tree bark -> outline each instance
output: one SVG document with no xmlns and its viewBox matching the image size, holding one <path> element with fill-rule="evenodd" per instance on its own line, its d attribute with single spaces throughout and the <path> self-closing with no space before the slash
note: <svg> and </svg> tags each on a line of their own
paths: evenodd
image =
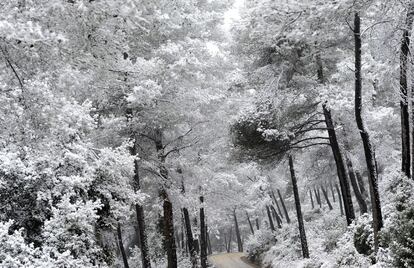
<svg viewBox="0 0 414 268">
<path fill-rule="evenodd" d="M 207 268 L 207 246 L 206 227 L 205 223 L 204 204 L 204 197 L 200 195 L 200 204 L 201 202 L 200 211 L 200 258 L 201 268 Z"/>
<path fill-rule="evenodd" d="M 281 224 L 282 224 L 281 220 L 278 214 L 277 214 L 276 210 L 273 205 L 270 206 L 272 213 L 273 211 L 274 217 L 275 218 L 279 229 L 282 228 Z"/>
<path fill-rule="evenodd" d="M 309 250 L 308 248 L 306 235 L 304 225 L 299 195 L 296 176 L 295 173 L 293 161 L 293 157 L 289 154 L 289 164 L 291 177 L 294 196 L 298 222 L 299 227 L 300 237 L 302 249 L 303 258 L 309 258 Z"/>
<path fill-rule="evenodd" d="M 229 238 L 227 248 L 227 252 L 230 253 L 231 249 L 232 232 L 232 228 L 231 226 L 229 234 Z"/>
<path fill-rule="evenodd" d="M 355 171 L 357 180 L 358 182 L 358 184 L 361 194 L 365 197 L 363 198 L 367 201 L 365 202 L 369 201 L 366 199 L 368 195 L 362 175 L 359 173 L 361 172 Z"/>
<path fill-rule="evenodd" d="M 246 210 L 246 215 L 249 225 L 252 235 L 254 235 L 254 229 L 249 216 Z"/>
<path fill-rule="evenodd" d="M 313 210 L 314 208 L 314 203 L 312 195 L 312 190 L 309 190 L 310 197 L 312 208 Z"/>
<path fill-rule="evenodd" d="M 360 213 L 362 214 L 367 213 L 368 210 L 366 202 L 359 189 L 358 186 L 356 177 L 351 160 L 348 157 L 346 158 L 349 176 L 353 190 L 359 206 L 360 208 Z"/>
<path fill-rule="evenodd" d="M 148 240 L 147 235 L 145 220 L 145 216 L 143 208 L 138 202 L 135 206 L 139 236 L 140 247 L 141 251 L 141 259 L 143 268 L 151 268 L 151 262 L 149 254 Z M 141 188 L 139 172 L 139 164 L 138 159 L 134 159 L 134 190 L 138 192 Z M 137 144 L 137 139 L 135 139 L 133 150 L 133 155 L 137 155 L 138 151 Z"/>
<path fill-rule="evenodd" d="M 289 225 L 290 221 L 291 223 L 288 212 L 286 208 L 285 203 L 279 189 L 277 189 L 278 195 L 281 202 L 282 207 L 285 214 L 286 221 Z"/>
<path fill-rule="evenodd" d="M 128 259 L 125 250 L 122 238 L 122 234 L 121 225 L 119 221 L 117 224 L 117 235 L 119 246 L 121 253 L 124 265 L 125 268 L 129 268 Z"/>
<path fill-rule="evenodd" d="M 333 153 L 337 169 L 337 173 L 340 184 L 343 202 L 347 224 L 350 225 L 355 218 L 355 215 L 352 200 L 349 184 L 347 178 L 345 166 L 339 144 L 337 138 L 336 133 L 332 119 L 331 113 L 325 102 L 323 105 L 323 110 L 325 118 L 325 122 L 328 129 L 328 133 L 332 151 Z"/>
<path fill-rule="evenodd" d="M 316 188 L 314 187 L 313 186 L 314 193 L 316 200 L 320 207 L 322 207 L 322 205 L 320 197 L 317 192 Z"/>
<path fill-rule="evenodd" d="M 190 254 L 191 261 L 194 268 L 197 267 L 197 263 L 196 250 L 195 244 L 193 236 L 191 227 L 191 223 L 189 215 L 188 210 L 187 208 L 183 208 L 182 211 L 183 211 L 185 226 L 186 231 L 187 243 Z"/>
<path fill-rule="evenodd" d="M 233 210 L 233 214 L 235 227 L 236 236 L 238 247 L 238 252 L 243 252 L 243 245 L 242 243 L 240 231 L 237 218 L 236 211 L 237 210 Z"/>
<path fill-rule="evenodd" d="M 340 207 L 341 216 L 345 215 L 344 214 L 343 206 L 343 202 L 342 200 L 344 199 L 341 199 L 341 194 L 339 188 L 337 184 L 335 184 L 336 192 L 337 190 L 338 199 Z"/>
<path fill-rule="evenodd" d="M 256 224 L 257 231 L 258 230 L 260 230 L 259 220 L 257 217 L 255 220 Z"/>
<path fill-rule="evenodd" d="M 358 12 L 356 12 L 354 18 L 354 27 L 355 49 L 355 111 L 356 121 L 361 137 L 364 149 L 368 173 L 371 192 L 371 197 L 373 221 L 374 237 L 374 243 L 375 253 L 378 249 L 379 243 L 378 231 L 382 228 L 383 224 L 380 200 L 378 188 L 376 166 L 372 146 L 369 135 L 364 126 L 362 116 L 362 86 L 361 63 L 361 44 L 360 19 Z"/>
<path fill-rule="evenodd" d="M 275 195 L 273 190 L 271 190 L 271 194 L 274 201 L 276 205 L 278 210 L 278 214 L 279 214 L 281 218 L 283 218 L 283 214 L 281 210 L 278 202 Z"/>
<path fill-rule="evenodd" d="M 330 210 L 334 209 L 333 208 L 331 203 L 329 199 L 327 191 L 322 187 L 324 186 L 321 186 L 321 189 L 325 199 L 327 203 Z"/>
<path fill-rule="evenodd" d="M 408 93 L 408 81 L 407 76 L 409 64 L 410 43 L 411 31 L 413 20 L 414 13 L 413 6 L 413 1 L 411 1 L 409 5 L 404 28 L 401 42 L 400 55 L 400 86 L 401 98 L 400 102 L 401 114 L 401 132 L 402 154 L 402 170 L 408 178 L 411 176 L 410 168 L 411 160 L 410 149 L 410 127 L 409 116 Z M 414 151 L 414 144 L 412 144 L 413 148 Z M 414 108 L 412 113 L 414 114 Z"/>
<path fill-rule="evenodd" d="M 266 205 L 266 210 L 268 218 L 271 231 L 274 232 L 275 230 L 274 224 L 272 219 L 271 214 L 269 207 L 269 206 Z"/>
<path fill-rule="evenodd" d="M 332 182 L 330 182 L 330 188 L 333 200 L 334 204 L 336 201 L 336 200 L 334 192 L 334 188 L 333 187 Z"/>
</svg>

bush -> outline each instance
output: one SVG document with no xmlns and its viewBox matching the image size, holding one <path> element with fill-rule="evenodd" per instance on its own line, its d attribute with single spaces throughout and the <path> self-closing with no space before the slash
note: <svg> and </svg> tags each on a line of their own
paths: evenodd
<svg viewBox="0 0 414 268">
<path fill-rule="evenodd" d="M 260 263 L 261 262 L 262 254 L 269 250 L 276 242 L 277 241 L 274 234 L 271 231 L 267 230 L 257 230 L 254 235 L 250 236 L 249 240 L 246 243 L 246 247 L 248 255 L 247 254 L 248 259 L 256 263 Z"/>
</svg>

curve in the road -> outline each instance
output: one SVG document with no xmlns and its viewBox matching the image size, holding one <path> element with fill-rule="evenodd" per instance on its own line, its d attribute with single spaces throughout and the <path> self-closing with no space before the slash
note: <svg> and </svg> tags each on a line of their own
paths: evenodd
<svg viewBox="0 0 414 268">
<path fill-rule="evenodd" d="M 244 260 L 245 255 L 242 253 L 224 253 L 226 254 L 221 254 L 213 255 L 209 256 L 209 261 L 217 268 L 258 268 L 255 265 L 247 263 L 248 262 Z"/>
</svg>

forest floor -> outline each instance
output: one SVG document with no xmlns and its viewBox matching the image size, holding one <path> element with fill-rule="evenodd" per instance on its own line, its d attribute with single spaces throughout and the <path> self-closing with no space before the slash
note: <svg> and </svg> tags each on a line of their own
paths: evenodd
<svg viewBox="0 0 414 268">
<path fill-rule="evenodd" d="M 247 259 L 245 258 L 245 254 L 243 253 L 223 253 L 225 254 L 221 254 L 213 255 L 209 256 L 209 261 L 217 268 L 259 268 L 259 267 L 253 264 L 249 263 Z"/>
</svg>

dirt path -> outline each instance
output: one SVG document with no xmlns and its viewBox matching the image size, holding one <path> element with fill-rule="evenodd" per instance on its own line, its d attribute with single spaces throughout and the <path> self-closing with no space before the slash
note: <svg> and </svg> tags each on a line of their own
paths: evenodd
<svg viewBox="0 0 414 268">
<path fill-rule="evenodd" d="M 226 254 L 221 254 L 213 255 L 209 256 L 209 261 L 217 268 L 258 268 L 258 267 L 252 264 L 248 264 L 246 259 L 243 257 L 246 256 L 242 253 L 224 253 Z"/>
</svg>

